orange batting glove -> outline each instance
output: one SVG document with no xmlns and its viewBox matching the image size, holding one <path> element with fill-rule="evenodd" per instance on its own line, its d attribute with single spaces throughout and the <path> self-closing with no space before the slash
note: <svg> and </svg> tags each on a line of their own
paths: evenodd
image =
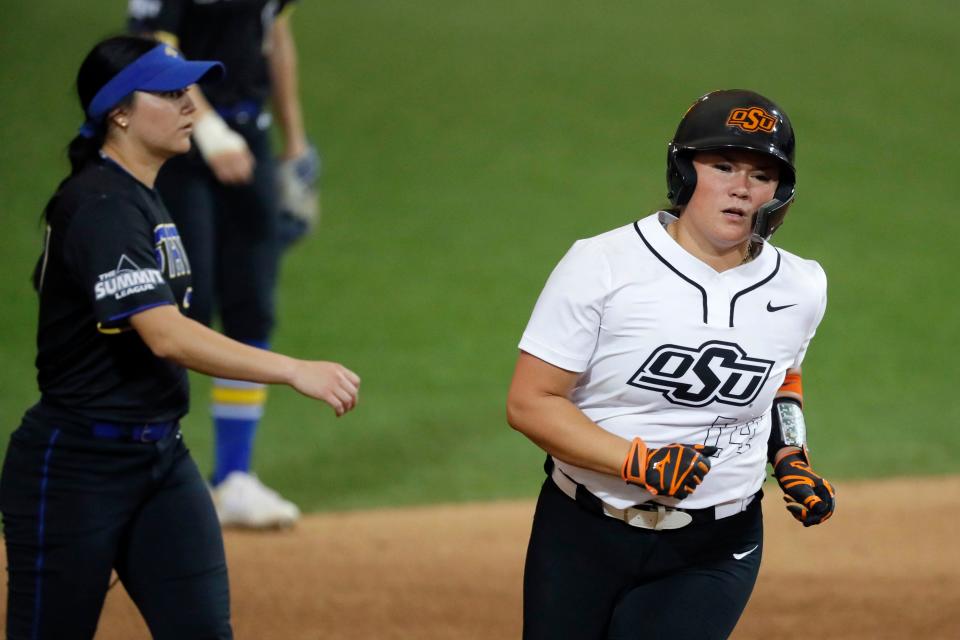
<svg viewBox="0 0 960 640">
<path fill-rule="evenodd" d="M 683 499 L 692 493 L 701 483 L 711 465 L 709 457 L 716 453 L 717 448 L 700 445 L 672 444 L 658 449 L 649 449 L 641 438 L 635 438 L 623 466 L 621 476 L 626 482 L 641 486 L 654 495 L 659 495 Z"/>
<path fill-rule="evenodd" d="M 780 458 L 774 466 L 774 474 L 785 495 L 786 507 L 793 517 L 807 527 L 815 525 L 825 521 L 833 515 L 836 503 L 834 490 L 831 484 L 812 470 L 803 452 L 795 451 Z"/>
</svg>

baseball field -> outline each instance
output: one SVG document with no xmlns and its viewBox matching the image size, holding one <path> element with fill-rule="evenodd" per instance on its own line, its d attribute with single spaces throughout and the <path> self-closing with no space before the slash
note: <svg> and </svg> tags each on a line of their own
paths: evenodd
<svg viewBox="0 0 960 640">
<path fill-rule="evenodd" d="M 767 495 L 767 545 L 761 579 L 735 638 L 960 638 L 960 552 L 951 540 L 960 511 L 960 404 L 954 391 L 960 306 L 952 281 L 960 219 L 952 210 L 960 134 L 953 122 L 960 91 L 952 73 L 960 56 L 960 5 L 945 0 L 772 3 L 744 6 L 701 1 L 445 0 L 331 0 L 300 5 L 294 16 L 308 129 L 324 155 L 323 220 L 317 232 L 285 257 L 275 349 L 294 355 L 340 360 L 363 376 L 360 407 L 344 418 L 285 389 L 273 389 L 254 462 L 261 478 L 312 513 L 295 531 L 273 534 L 229 533 L 227 539 L 238 638 L 513 638 L 519 634 L 519 578 L 533 499 L 542 480 L 542 453 L 505 424 L 504 399 L 521 333 L 544 279 L 573 241 L 630 222 L 665 204 L 665 145 L 690 100 L 714 88 L 745 87 L 767 94 L 787 109 L 798 132 L 798 198 L 776 243 L 821 263 L 830 278 L 828 311 L 804 363 L 807 418 L 815 467 L 839 486 L 839 512 L 827 525 L 804 531 L 782 512 L 776 490 Z M 124 0 L 5 2 L 0 29 L 3 117 L 0 121 L 0 220 L 0 453 L 24 409 L 38 398 L 33 369 L 36 303 L 28 278 L 41 246 L 41 209 L 67 167 L 63 150 L 82 120 L 72 84 L 79 62 L 96 38 L 123 30 Z M 202 470 L 211 468 L 207 382 L 198 375 L 184 433 Z M 102 638 L 146 637 L 119 586 L 108 598 Z"/>
</svg>

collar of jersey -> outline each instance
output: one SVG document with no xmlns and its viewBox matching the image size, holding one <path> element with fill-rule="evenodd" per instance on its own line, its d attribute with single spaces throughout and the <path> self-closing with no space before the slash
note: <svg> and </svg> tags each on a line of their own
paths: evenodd
<svg viewBox="0 0 960 640">
<path fill-rule="evenodd" d="M 146 190 L 152 194 L 158 194 L 155 189 L 148 186 L 142 182 L 125 168 L 101 150 L 98 152 L 102 165 L 106 167 L 106 168 L 126 177 L 140 187 Z"/>
<path fill-rule="evenodd" d="M 717 280 L 752 282 L 766 277 L 774 266 L 776 260 L 775 251 L 766 243 L 758 256 L 746 264 L 719 273 L 712 267 L 694 256 L 681 247 L 669 234 L 665 228 L 666 224 L 677 219 L 675 215 L 665 211 L 659 211 L 639 221 L 638 228 L 656 252 L 674 268 L 695 281 L 702 282 Z"/>
</svg>

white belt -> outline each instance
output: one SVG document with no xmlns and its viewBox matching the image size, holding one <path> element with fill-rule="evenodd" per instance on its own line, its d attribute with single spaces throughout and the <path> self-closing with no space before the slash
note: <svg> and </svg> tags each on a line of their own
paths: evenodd
<svg viewBox="0 0 960 640">
<path fill-rule="evenodd" d="M 641 506 L 618 509 L 598 499 L 605 515 L 624 522 L 630 526 L 655 530 L 678 529 L 686 526 L 695 520 L 691 512 L 651 502 Z M 756 496 L 752 495 L 746 498 L 725 502 L 713 507 L 713 520 L 723 519 L 746 510 Z M 572 499 L 577 500 L 576 496 L 578 484 L 555 466 L 551 474 L 552 480 L 561 491 Z M 708 510 L 696 510 L 698 514 Z"/>
</svg>

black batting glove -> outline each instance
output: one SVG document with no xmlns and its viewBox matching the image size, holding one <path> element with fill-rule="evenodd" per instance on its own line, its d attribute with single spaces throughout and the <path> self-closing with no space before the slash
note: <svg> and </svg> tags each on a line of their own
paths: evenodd
<svg viewBox="0 0 960 640">
<path fill-rule="evenodd" d="M 825 521 L 833 515 L 836 503 L 834 490 L 831 484 L 813 471 L 801 450 L 786 455 L 777 462 L 774 468 L 774 474 L 785 495 L 786 507 L 793 517 L 807 527 L 815 525 Z"/>
<path fill-rule="evenodd" d="M 700 445 L 672 444 L 658 449 L 648 449 L 644 441 L 635 437 L 622 470 L 622 478 L 626 481 L 643 487 L 652 494 L 683 499 L 692 493 L 701 483 L 711 466 L 709 457 L 716 453 L 717 448 Z"/>
</svg>

